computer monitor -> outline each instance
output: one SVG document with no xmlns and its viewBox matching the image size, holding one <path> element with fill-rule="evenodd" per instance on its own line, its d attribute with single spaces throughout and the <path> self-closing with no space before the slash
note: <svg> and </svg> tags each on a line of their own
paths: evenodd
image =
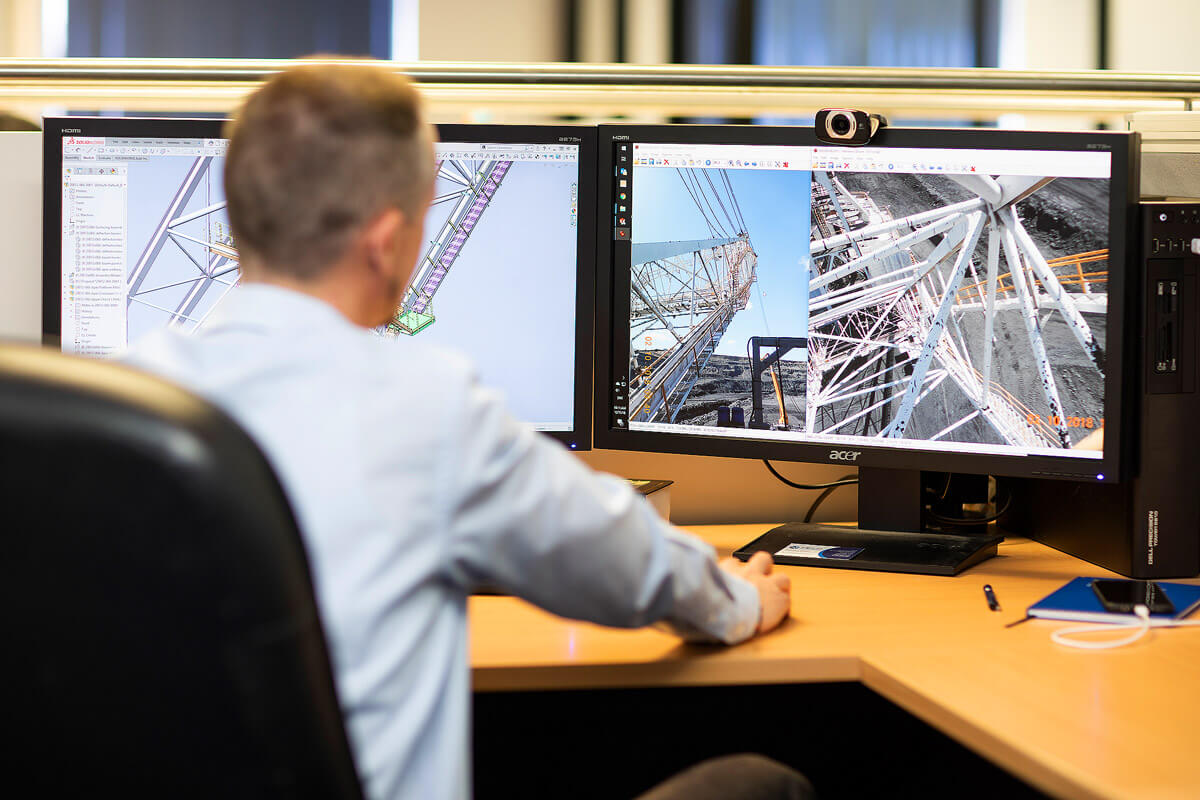
<svg viewBox="0 0 1200 800">
<path fill-rule="evenodd" d="M 590 449 L 595 197 L 595 128 L 565 126 L 446 125 L 438 127 L 436 194 L 426 222 L 427 243 L 409 290 L 391 322 L 375 332 L 402 347 L 411 339 L 456 348 L 472 357 L 484 382 L 501 390 L 516 416 L 575 449 Z M 222 120 L 122 118 L 47 118 L 45 132 L 43 328 L 67 352 L 96 356 L 116 355 L 149 330 L 170 324 L 186 331 L 201 327 L 239 279 L 237 247 L 226 214 L 222 184 L 225 146 Z"/>
<path fill-rule="evenodd" d="M 920 475 L 933 472 L 1110 482 L 1121 480 L 1126 456 L 1126 268 L 1136 194 L 1132 137 L 1126 134 L 884 129 L 865 147 L 822 144 L 811 128 L 739 126 L 600 126 L 600 172 L 606 193 L 600 214 L 596 447 L 843 464 L 860 469 L 860 526 L 884 530 L 919 530 L 923 502 Z"/>
</svg>

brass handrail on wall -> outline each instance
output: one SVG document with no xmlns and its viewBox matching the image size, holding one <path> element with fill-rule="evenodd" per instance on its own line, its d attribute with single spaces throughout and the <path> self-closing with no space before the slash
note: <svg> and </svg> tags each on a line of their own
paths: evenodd
<svg viewBox="0 0 1200 800">
<path fill-rule="evenodd" d="M 420 62 L 379 62 L 409 75 L 421 85 L 437 117 L 492 114 L 498 117 L 574 115 L 590 119 L 614 116 L 803 116 L 829 105 L 851 105 L 900 117 L 992 120 L 1006 113 L 1069 116 L 1083 121 L 1114 117 L 1137 111 L 1185 111 L 1200 98 L 1200 76 L 1092 71 L 1039 72 L 986 69 L 910 69 L 591 64 L 531 64 Z M 276 60 L 154 59 L 0 59 L 0 105 L 35 105 L 94 110 L 222 112 L 230 110 L 265 77 L 295 62 Z"/>
</svg>

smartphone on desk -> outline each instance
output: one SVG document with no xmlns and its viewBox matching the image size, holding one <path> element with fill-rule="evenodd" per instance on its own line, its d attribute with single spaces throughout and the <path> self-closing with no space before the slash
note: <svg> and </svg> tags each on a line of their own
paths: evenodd
<svg viewBox="0 0 1200 800">
<path fill-rule="evenodd" d="M 1132 613 L 1135 605 L 1142 604 L 1146 606 L 1151 614 L 1173 614 L 1176 609 L 1160 586 L 1154 581 L 1109 579 L 1097 579 L 1092 582 L 1093 590 L 1107 611 L 1117 613 Z"/>
</svg>

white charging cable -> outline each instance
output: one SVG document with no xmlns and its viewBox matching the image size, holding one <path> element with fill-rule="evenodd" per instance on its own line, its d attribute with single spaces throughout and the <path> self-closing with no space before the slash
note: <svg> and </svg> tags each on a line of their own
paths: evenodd
<svg viewBox="0 0 1200 800">
<path fill-rule="evenodd" d="M 1111 649 L 1131 644 L 1144 636 L 1150 627 L 1149 608 L 1143 604 L 1134 605 L 1133 613 L 1137 619 L 1129 622 L 1080 625 L 1057 630 L 1051 633 L 1051 640 L 1063 646 L 1093 650 Z M 1080 635 L 1105 631 L 1121 630 L 1132 629 L 1132 633 L 1122 638 L 1099 641 L 1095 641 L 1072 638 Z"/>
<path fill-rule="evenodd" d="M 1106 623 L 1074 626 L 1057 630 L 1051 633 L 1051 639 L 1056 643 L 1064 646 L 1083 649 L 1096 650 L 1110 649 L 1124 646 L 1135 642 L 1144 636 L 1151 627 L 1158 628 L 1200 626 L 1200 621 L 1178 621 L 1174 620 L 1152 625 L 1148 607 L 1143 604 L 1137 604 L 1133 610 L 1136 620 L 1114 624 Z M 1079 635 L 1124 629 L 1132 629 L 1131 633 L 1123 638 L 1098 641 L 1073 638 Z"/>
</svg>

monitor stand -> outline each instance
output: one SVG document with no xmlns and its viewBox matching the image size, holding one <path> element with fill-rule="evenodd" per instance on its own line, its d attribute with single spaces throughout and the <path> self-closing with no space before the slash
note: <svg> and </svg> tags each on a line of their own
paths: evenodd
<svg viewBox="0 0 1200 800">
<path fill-rule="evenodd" d="M 757 551 L 768 551 L 777 564 L 938 575 L 954 575 L 995 555 L 1003 536 L 992 534 L 954 534 L 923 531 L 924 496 L 922 472 L 862 467 L 859 473 L 859 528 L 813 523 L 787 523 L 769 531 L 736 551 L 734 556 L 744 561 Z"/>
</svg>

